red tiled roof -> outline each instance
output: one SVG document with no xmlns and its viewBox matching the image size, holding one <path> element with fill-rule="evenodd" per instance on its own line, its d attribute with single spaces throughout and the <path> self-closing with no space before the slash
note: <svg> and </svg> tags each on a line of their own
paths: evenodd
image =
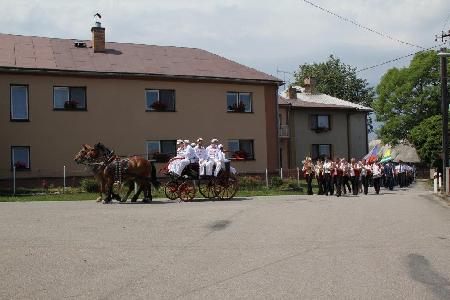
<svg viewBox="0 0 450 300">
<path fill-rule="evenodd" d="M 89 72 L 111 74 L 147 75 L 167 77 L 194 78 L 209 78 L 231 80 L 258 81 L 278 83 L 282 81 L 275 77 L 248 67 L 201 49 L 180 47 L 121 43 L 106 43 L 106 53 L 94 53 L 91 41 L 84 41 L 88 48 L 78 48 L 73 45 L 77 40 L 12 35 L 0 33 L 0 70 L 42 70 L 68 72 Z"/>
</svg>

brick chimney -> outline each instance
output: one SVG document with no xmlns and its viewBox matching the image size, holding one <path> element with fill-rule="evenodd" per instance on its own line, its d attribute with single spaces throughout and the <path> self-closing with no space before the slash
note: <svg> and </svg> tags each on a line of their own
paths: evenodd
<svg viewBox="0 0 450 300">
<path fill-rule="evenodd" d="M 91 28 L 93 45 L 94 53 L 105 52 L 105 28 L 101 27 L 101 23 L 99 22 L 95 22 L 95 26 Z"/>
<path fill-rule="evenodd" d="M 290 99 L 297 99 L 297 89 L 292 86 L 290 86 L 287 91 L 287 97 Z"/>
<path fill-rule="evenodd" d="M 313 77 L 308 77 L 304 79 L 304 84 L 305 92 L 307 93 L 311 93 L 311 94 L 315 93 L 316 79 Z"/>
</svg>

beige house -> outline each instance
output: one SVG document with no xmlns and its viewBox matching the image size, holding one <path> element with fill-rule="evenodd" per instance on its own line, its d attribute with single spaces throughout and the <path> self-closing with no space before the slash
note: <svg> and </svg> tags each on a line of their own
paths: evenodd
<svg viewBox="0 0 450 300">
<path fill-rule="evenodd" d="M 368 153 L 368 138 L 367 115 L 372 109 L 327 95 L 313 92 L 314 88 L 307 83 L 306 88 L 298 87 L 292 87 L 286 91 L 284 95 L 279 97 L 279 115 L 280 159 L 282 168 L 290 168 L 301 167 L 306 156 L 310 156 L 314 160 L 320 157 L 345 158 L 361 158 Z"/>
<path fill-rule="evenodd" d="M 137 154 L 164 161 L 176 152 L 175 140 L 179 138 L 194 140 L 201 136 L 207 141 L 217 137 L 229 152 L 230 157 L 239 156 L 244 159 L 234 162 L 235 167 L 241 172 L 257 172 L 265 169 L 274 170 L 278 169 L 277 99 L 279 79 L 200 49 L 105 42 L 105 29 L 98 24 L 91 29 L 94 42 L 86 41 L 0 34 L 0 140 L 0 179 L 9 179 L 14 165 L 19 177 L 61 177 L 64 165 L 69 175 L 87 175 L 87 169 L 72 162 L 74 155 L 84 143 L 93 144 L 101 141 L 121 155 L 132 155 Z"/>
</svg>

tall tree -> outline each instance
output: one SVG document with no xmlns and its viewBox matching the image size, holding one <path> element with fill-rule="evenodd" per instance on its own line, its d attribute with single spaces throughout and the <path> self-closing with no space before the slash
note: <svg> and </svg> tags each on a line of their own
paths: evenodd
<svg viewBox="0 0 450 300">
<path fill-rule="evenodd" d="M 442 160 L 441 156 L 442 150 L 442 115 L 435 115 L 424 120 L 418 125 L 412 128 L 409 138 L 410 142 L 414 144 L 416 148 L 418 154 L 422 162 L 430 166 L 437 167 L 442 166 Z"/>
<path fill-rule="evenodd" d="M 376 89 L 378 96 L 373 105 L 378 121 L 382 122 L 383 124 L 378 133 L 384 143 L 389 143 L 394 145 L 402 140 L 408 140 L 414 143 L 410 135 L 414 127 L 418 125 L 424 120 L 436 115 L 440 114 L 440 104 L 439 59 L 435 50 L 417 53 L 413 58 L 408 67 L 400 68 L 392 68 L 385 73 Z"/>
<path fill-rule="evenodd" d="M 299 70 L 295 74 L 295 85 L 303 85 L 304 79 L 308 77 L 315 77 L 316 81 L 316 91 L 322 93 L 328 94 L 338 98 L 370 107 L 374 99 L 374 92 L 373 88 L 369 86 L 367 80 L 357 77 L 356 68 L 343 63 L 340 59 L 330 55 L 327 61 L 319 63 L 305 64 L 299 66 Z"/>
</svg>

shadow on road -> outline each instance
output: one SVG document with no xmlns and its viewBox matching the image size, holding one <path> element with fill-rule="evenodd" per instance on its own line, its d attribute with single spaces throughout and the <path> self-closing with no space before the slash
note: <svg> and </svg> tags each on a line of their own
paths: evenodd
<svg viewBox="0 0 450 300">
<path fill-rule="evenodd" d="M 409 254 L 407 257 L 407 263 L 409 271 L 411 278 L 427 286 L 438 298 L 443 299 L 450 299 L 450 281 L 439 273 L 433 269 L 429 261 L 424 256 L 416 254 Z"/>
</svg>

